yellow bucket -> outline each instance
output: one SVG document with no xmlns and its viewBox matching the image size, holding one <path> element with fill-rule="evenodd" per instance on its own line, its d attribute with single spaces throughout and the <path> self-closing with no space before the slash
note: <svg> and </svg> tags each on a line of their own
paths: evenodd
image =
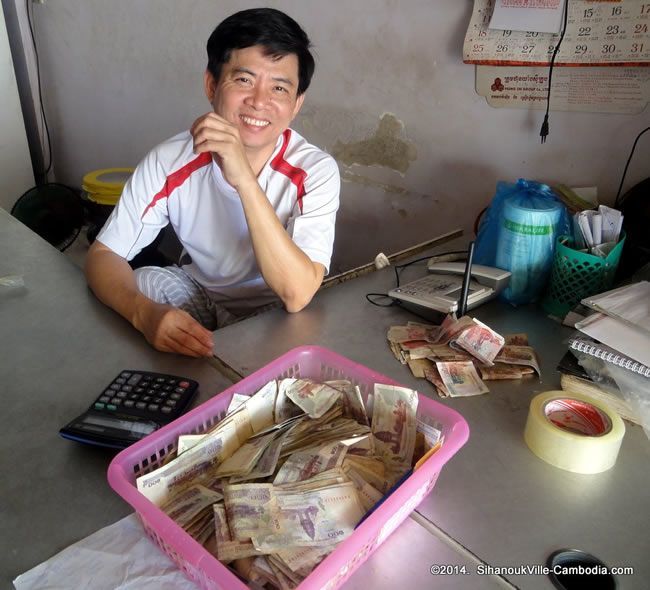
<svg viewBox="0 0 650 590">
<path fill-rule="evenodd" d="M 89 200 L 101 205 L 115 205 L 119 199 L 125 184 L 133 172 L 134 168 L 112 168 L 93 171 L 84 176 L 82 187 L 87 194 Z"/>
</svg>

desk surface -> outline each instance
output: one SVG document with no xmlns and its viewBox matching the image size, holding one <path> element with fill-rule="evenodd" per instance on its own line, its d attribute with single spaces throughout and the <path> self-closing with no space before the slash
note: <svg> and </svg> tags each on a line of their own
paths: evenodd
<svg viewBox="0 0 650 590">
<path fill-rule="evenodd" d="M 646 587 L 650 575 L 649 542 L 646 528 L 639 521 L 646 522 L 650 513 L 650 496 L 647 492 L 650 445 L 641 428 L 629 424 L 615 468 L 598 475 L 576 475 L 553 467 L 537 458 L 525 445 L 523 433 L 531 399 L 539 392 L 560 388 L 556 365 L 567 348 L 564 340 L 572 331 L 545 317 L 535 305 L 514 308 L 495 301 L 470 312 L 500 333 L 526 332 L 541 358 L 542 379 L 531 378 L 518 381 L 489 382 L 490 393 L 484 396 L 440 400 L 426 381 L 414 378 L 407 367 L 396 362 L 385 339 L 389 327 L 420 319 L 401 307 L 378 308 L 365 301 L 365 293 L 384 293 L 394 286 L 394 269 L 388 268 L 320 292 L 307 309 L 295 315 L 276 310 L 214 332 L 214 354 L 244 377 L 297 345 L 314 344 L 330 349 L 456 409 L 470 424 L 470 440 L 444 468 L 432 493 L 420 504 L 419 513 L 480 559 L 493 567 L 541 566 L 555 549 L 574 548 L 592 553 L 610 567 L 633 566 L 636 575 L 618 578 L 622 589 Z M 507 580 L 522 588 L 548 589 L 552 586 L 545 576 L 506 575 Z M 426 273 L 424 264 L 407 268 L 402 275 L 402 284 Z"/>
<path fill-rule="evenodd" d="M 1 364 L 0 368 L 5 406 L 0 414 L 3 444 L 0 460 L 0 518 L 2 533 L 0 540 L 0 587 L 13 589 L 12 580 L 77 541 L 133 511 L 108 485 L 105 472 L 115 452 L 66 441 L 58 435 L 58 428 L 87 408 L 100 388 L 124 368 L 145 369 L 187 376 L 200 382 L 201 391 L 195 406 L 232 384 L 206 361 L 157 352 L 124 320 L 97 301 L 87 287 L 81 271 L 63 255 L 0 209 L 0 248 L 4 254 L 0 262 L 0 275 L 23 275 L 26 287 L 14 290 L 0 288 Z M 430 566 L 435 563 L 465 566 L 470 575 L 461 580 L 450 576 L 435 579 L 440 588 L 465 588 L 468 580 L 471 588 L 486 589 L 502 587 L 501 581 L 494 576 L 479 577 L 474 574 L 476 561 L 440 540 L 415 521 L 407 520 L 347 583 L 347 588 L 394 588 L 397 583 L 406 583 L 411 587 L 423 587 L 431 583 Z M 256 364 L 261 367 L 266 361 L 260 357 Z M 238 330 L 246 333 L 245 323 Z M 416 566 L 403 569 L 406 563 Z"/>
<path fill-rule="evenodd" d="M 232 384 L 203 360 L 196 360 L 155 351 L 127 322 L 98 302 L 88 289 L 81 271 L 59 252 L 0 209 L 0 275 L 23 275 L 26 287 L 14 290 L 0 287 L 0 376 L 3 406 L 0 416 L 2 451 L 0 455 L 0 520 L 2 527 L 0 546 L 1 588 L 13 588 L 12 579 L 73 543 L 133 511 L 108 485 L 105 473 L 115 452 L 72 442 L 59 437 L 58 429 L 88 407 L 103 385 L 109 382 L 121 369 L 128 368 L 166 372 L 196 379 L 202 387 L 196 405 Z"/>
</svg>

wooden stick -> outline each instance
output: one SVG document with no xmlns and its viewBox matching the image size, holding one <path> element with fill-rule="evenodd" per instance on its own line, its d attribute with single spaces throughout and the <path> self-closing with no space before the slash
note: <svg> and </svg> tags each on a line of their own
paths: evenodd
<svg viewBox="0 0 650 590">
<path fill-rule="evenodd" d="M 427 250 L 445 243 L 462 236 L 464 232 L 460 229 L 456 229 L 431 240 L 427 241 L 389 255 L 388 259 L 391 264 L 395 263 Z M 377 270 L 374 261 L 373 262 L 354 268 L 325 279 L 319 289 L 325 289 L 349 280 L 368 274 Z"/>
</svg>

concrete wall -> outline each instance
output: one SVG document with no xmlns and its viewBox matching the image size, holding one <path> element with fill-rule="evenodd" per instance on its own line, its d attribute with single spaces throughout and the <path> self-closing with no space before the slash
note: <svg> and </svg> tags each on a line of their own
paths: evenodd
<svg viewBox="0 0 650 590">
<path fill-rule="evenodd" d="M 2 107 L 0 111 L 0 206 L 9 211 L 17 199 L 26 191 L 34 185 L 34 179 L 18 92 L 3 10 L 0 6 L 0 84 L 2 100 Z"/>
<path fill-rule="evenodd" d="M 479 211 L 491 201 L 498 180 L 514 181 L 520 178 L 578 186 L 597 186 L 601 202 L 612 204 L 633 139 L 650 121 L 648 109 L 639 115 L 551 112 L 549 141 L 540 145 L 541 111 L 491 108 L 474 90 L 475 68 L 462 62 L 462 45 L 473 4 L 471 0 L 355 0 L 254 2 L 226 0 L 49 0 L 33 6 L 36 35 L 41 57 L 43 93 L 52 135 L 56 180 L 79 186 L 84 173 L 101 168 L 135 165 L 154 144 L 190 126 L 195 118 L 210 109 L 202 90 L 202 76 L 206 64 L 205 41 L 218 21 L 236 10 L 263 4 L 283 9 L 301 23 L 313 40 L 317 62 L 316 74 L 295 128 L 338 159 L 344 181 L 333 270 L 341 270 L 371 261 L 380 250 L 388 254 L 457 227 L 469 232 Z M 649 176 L 650 141 L 643 138 L 628 172 L 626 188 Z"/>
</svg>

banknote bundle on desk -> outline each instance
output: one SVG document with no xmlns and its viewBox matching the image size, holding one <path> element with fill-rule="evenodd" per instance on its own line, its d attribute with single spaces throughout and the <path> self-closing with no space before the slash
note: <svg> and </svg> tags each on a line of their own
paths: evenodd
<svg viewBox="0 0 650 590">
<path fill-rule="evenodd" d="M 359 388 L 346 380 L 319 382 L 308 379 L 286 378 L 269 382 L 252 396 L 234 394 L 225 417 L 205 434 L 179 436 L 177 451 L 165 465 L 137 479 L 137 489 L 222 562 L 238 570 L 250 582 L 283 590 L 296 587 L 336 546 L 351 534 L 362 519 L 420 459 L 428 458 L 442 443 L 439 432 L 429 427 L 418 433 L 417 420 L 418 393 L 414 390 L 376 383 L 365 404 Z"/>
<path fill-rule="evenodd" d="M 502 336 L 478 320 L 467 316 L 457 319 L 454 314 L 449 314 L 440 326 L 410 322 L 404 326 L 391 326 L 386 337 L 393 353 L 401 363 L 408 365 L 415 377 L 424 378 L 432 383 L 441 397 L 473 396 L 489 392 L 484 381 L 499 379 L 519 379 L 536 374 L 541 377 L 537 352 L 528 345 L 528 336 L 523 333 Z"/>
</svg>

